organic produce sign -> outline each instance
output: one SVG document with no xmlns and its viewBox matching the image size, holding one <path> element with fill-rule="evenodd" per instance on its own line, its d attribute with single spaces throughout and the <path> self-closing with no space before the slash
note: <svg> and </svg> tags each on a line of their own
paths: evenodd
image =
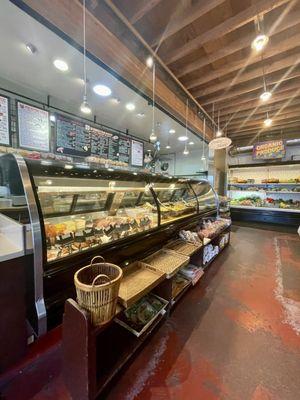
<svg viewBox="0 0 300 400">
<path fill-rule="evenodd" d="M 286 153 L 285 143 L 284 140 L 280 139 L 281 140 L 276 140 L 272 141 L 256 143 L 253 148 L 253 159 L 256 160 L 262 160 L 275 159 L 284 158 Z"/>
</svg>

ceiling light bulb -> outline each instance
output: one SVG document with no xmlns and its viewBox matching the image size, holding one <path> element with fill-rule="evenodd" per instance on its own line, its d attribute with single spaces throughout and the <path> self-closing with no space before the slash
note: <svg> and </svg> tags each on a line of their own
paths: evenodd
<svg viewBox="0 0 300 400">
<path fill-rule="evenodd" d="M 92 110 L 87 101 L 85 97 L 80 107 L 80 111 L 85 114 L 91 114 Z"/>
<path fill-rule="evenodd" d="M 188 155 L 189 153 L 189 151 L 186 147 L 183 152 L 184 155 Z"/>
<path fill-rule="evenodd" d="M 179 136 L 178 139 L 180 141 L 184 141 L 188 140 L 188 137 L 184 135 L 185 136 Z"/>
<path fill-rule="evenodd" d="M 132 103 L 127 103 L 126 105 L 126 109 L 130 111 L 133 111 L 135 109 L 135 105 Z"/>
<path fill-rule="evenodd" d="M 53 63 L 56 68 L 61 71 L 64 72 L 68 71 L 69 68 L 67 63 L 63 60 L 59 59 L 55 59 Z"/>
<path fill-rule="evenodd" d="M 98 84 L 93 87 L 93 91 L 98 95 L 104 97 L 110 96 L 112 92 L 110 88 L 106 86 L 101 84 Z"/>
<path fill-rule="evenodd" d="M 169 132 L 170 134 L 174 134 L 176 132 L 175 129 L 170 129 Z"/>
<path fill-rule="evenodd" d="M 207 158 L 203 155 L 201 158 L 202 161 L 205 161 L 206 159 Z"/>
<path fill-rule="evenodd" d="M 152 57 L 150 55 L 146 60 L 146 64 L 148 68 L 152 68 L 153 66 L 154 61 Z"/>
<path fill-rule="evenodd" d="M 220 137 L 224 134 L 223 133 L 222 131 L 218 129 L 216 133 L 216 137 Z"/>
<path fill-rule="evenodd" d="M 26 44 L 26 48 L 29 53 L 34 54 L 37 52 L 37 48 L 31 43 L 27 43 L 29 44 Z"/>
<path fill-rule="evenodd" d="M 264 120 L 264 124 L 266 127 L 270 127 L 271 126 L 273 121 L 272 120 L 271 118 L 268 118 Z"/>
<path fill-rule="evenodd" d="M 195 142 L 191 141 L 190 140 L 189 145 L 194 145 L 194 143 Z"/>
<path fill-rule="evenodd" d="M 155 142 L 157 139 L 157 135 L 153 132 L 155 131 L 152 131 L 149 139 L 150 139 L 151 142 Z"/>
<path fill-rule="evenodd" d="M 272 94 L 272 93 L 268 91 L 264 91 L 260 96 L 260 99 L 263 101 L 267 101 L 271 98 Z"/>
<path fill-rule="evenodd" d="M 50 120 L 51 122 L 55 122 L 56 120 L 56 116 L 52 114 L 50 116 Z"/>
<path fill-rule="evenodd" d="M 136 115 L 140 118 L 141 118 L 145 117 L 145 113 L 139 113 Z"/>
<path fill-rule="evenodd" d="M 172 147 L 169 145 L 170 144 L 166 145 L 166 149 L 170 149 Z"/>
<path fill-rule="evenodd" d="M 259 52 L 265 47 L 269 40 L 268 36 L 267 36 L 264 34 L 260 34 L 252 41 L 251 45 L 252 49 L 258 52 Z"/>
</svg>

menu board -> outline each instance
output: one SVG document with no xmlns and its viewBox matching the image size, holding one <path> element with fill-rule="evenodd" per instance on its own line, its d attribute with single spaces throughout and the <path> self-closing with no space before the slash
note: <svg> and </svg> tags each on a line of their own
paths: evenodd
<svg viewBox="0 0 300 400">
<path fill-rule="evenodd" d="M 90 132 L 86 129 L 86 125 L 84 123 L 74 119 L 60 115 L 56 115 L 56 152 L 73 156 L 78 156 L 85 157 L 90 155 L 91 149 Z"/>
<path fill-rule="evenodd" d="M 109 150 L 109 139 L 111 138 L 112 134 L 96 128 L 86 125 L 86 129 L 90 132 L 91 148 L 91 154 L 99 156 L 99 157 L 107 159 L 108 158 Z"/>
<path fill-rule="evenodd" d="M 49 113 L 44 110 L 21 102 L 17 102 L 18 118 L 19 146 L 22 148 L 48 152 L 49 150 Z"/>
<path fill-rule="evenodd" d="M 273 159 L 284 158 L 286 153 L 285 143 L 284 140 L 280 139 L 281 140 L 276 140 L 258 143 L 255 144 L 253 148 L 253 159 L 255 160 L 259 160 L 263 159 L 264 160 Z"/>
<path fill-rule="evenodd" d="M 144 152 L 144 147 L 143 142 L 132 140 L 131 143 L 131 165 L 134 166 L 141 167 L 143 166 Z"/>
<path fill-rule="evenodd" d="M 0 96 L 0 144 L 5 145 L 10 145 L 9 124 L 9 107 L 8 98 L 3 96 Z"/>
<path fill-rule="evenodd" d="M 131 140 L 128 138 L 124 136 L 119 136 L 119 151 L 118 149 L 119 157 L 119 161 L 129 164 L 130 160 L 130 156 Z"/>
<path fill-rule="evenodd" d="M 120 135 L 107 132 L 90 126 L 86 126 L 86 129 L 90 132 L 91 138 L 91 154 L 107 159 L 115 161 L 120 161 L 129 164 L 130 160 L 130 156 L 131 140 L 125 136 Z"/>
</svg>

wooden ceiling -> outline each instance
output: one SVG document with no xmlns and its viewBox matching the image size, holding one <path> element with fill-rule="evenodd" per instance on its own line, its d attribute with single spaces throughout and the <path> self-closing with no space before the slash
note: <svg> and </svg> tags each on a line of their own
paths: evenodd
<svg viewBox="0 0 300 400">
<path fill-rule="evenodd" d="M 111 0 L 105 0 L 106 3 L 113 3 L 182 83 L 199 102 L 210 115 L 214 114 L 214 119 L 220 114 L 220 128 L 235 141 L 245 139 L 252 141 L 265 135 L 299 136 L 300 120 L 300 0 Z M 258 16 L 264 31 L 269 36 L 269 41 L 263 52 L 257 53 L 251 49 L 251 43 L 257 34 L 256 28 Z M 268 90 L 272 92 L 270 101 L 262 102 L 258 97 L 263 91 L 263 70 Z M 273 121 L 272 128 L 263 128 L 263 121 L 268 113 Z"/>
</svg>

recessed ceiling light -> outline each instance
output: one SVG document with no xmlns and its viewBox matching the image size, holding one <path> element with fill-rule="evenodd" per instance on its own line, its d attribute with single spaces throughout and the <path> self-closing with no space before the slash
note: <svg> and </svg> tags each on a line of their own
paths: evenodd
<svg viewBox="0 0 300 400">
<path fill-rule="evenodd" d="M 176 132 L 175 129 L 170 129 L 169 132 L 170 134 L 174 134 Z"/>
<path fill-rule="evenodd" d="M 145 113 L 141 112 L 143 113 L 139 113 L 136 115 L 140 118 L 141 118 L 145 117 Z"/>
<path fill-rule="evenodd" d="M 266 127 L 270 127 L 271 126 L 273 121 L 272 120 L 271 118 L 268 118 L 264 120 L 264 124 Z"/>
<path fill-rule="evenodd" d="M 170 149 L 172 147 L 170 145 L 166 145 L 166 149 Z"/>
<path fill-rule="evenodd" d="M 146 64 L 148 68 L 152 68 L 154 61 L 152 57 L 150 55 L 146 60 Z"/>
<path fill-rule="evenodd" d="M 29 53 L 31 54 L 35 54 L 37 51 L 36 45 L 35 47 L 32 43 L 28 43 L 27 45 L 26 43 L 26 48 Z"/>
<path fill-rule="evenodd" d="M 108 86 L 100 84 L 98 84 L 93 87 L 93 91 L 98 95 L 104 97 L 110 96 L 112 92 L 110 88 Z"/>
<path fill-rule="evenodd" d="M 272 93 L 268 91 L 264 91 L 260 96 L 260 99 L 263 101 L 267 101 L 271 98 L 272 94 Z"/>
<path fill-rule="evenodd" d="M 64 72 L 68 71 L 69 68 L 67 63 L 63 60 L 59 59 L 55 59 L 53 63 L 56 68 L 61 71 Z"/>
<path fill-rule="evenodd" d="M 121 100 L 119 98 L 115 97 L 111 98 L 111 101 L 112 103 L 118 105 L 116 104 L 120 104 Z"/>
<path fill-rule="evenodd" d="M 126 109 L 130 111 L 136 110 L 135 109 L 135 105 L 132 103 L 127 103 L 126 105 Z"/>
<path fill-rule="evenodd" d="M 265 47 L 269 40 L 268 36 L 267 36 L 264 34 L 260 34 L 252 41 L 251 45 L 252 49 L 258 52 L 259 52 Z"/>
<path fill-rule="evenodd" d="M 178 139 L 180 141 L 184 141 L 188 140 L 188 137 L 186 136 L 179 136 Z"/>
<path fill-rule="evenodd" d="M 195 142 L 191 141 L 190 140 L 189 145 L 194 145 L 194 143 Z"/>
</svg>

